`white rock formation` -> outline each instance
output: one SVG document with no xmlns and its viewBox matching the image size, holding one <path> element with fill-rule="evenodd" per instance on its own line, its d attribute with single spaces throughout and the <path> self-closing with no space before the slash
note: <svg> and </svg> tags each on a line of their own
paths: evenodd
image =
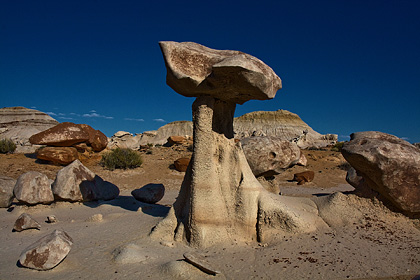
<svg viewBox="0 0 420 280">
<path fill-rule="evenodd" d="M 17 147 L 15 152 L 20 153 L 32 153 L 41 146 L 33 145 L 29 142 L 29 138 L 33 135 L 50 128 L 58 124 L 56 120 L 44 113 L 39 111 L 22 107 L 8 107 L 0 109 L 0 139 L 9 138 L 16 143 Z"/>
</svg>

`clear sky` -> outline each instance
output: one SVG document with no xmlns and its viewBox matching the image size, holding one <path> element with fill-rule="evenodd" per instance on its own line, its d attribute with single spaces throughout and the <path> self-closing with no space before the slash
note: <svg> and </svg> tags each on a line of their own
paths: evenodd
<svg viewBox="0 0 420 280">
<path fill-rule="evenodd" d="M 180 96 L 165 84 L 166 72 L 158 41 L 193 41 L 212 48 L 238 50 L 254 55 L 270 66 L 282 79 L 283 87 L 272 101 L 252 101 L 237 106 L 236 117 L 251 111 L 285 109 L 297 114 L 315 130 L 321 133 L 337 133 L 342 141 L 355 131 L 376 130 L 396 135 L 412 142 L 420 142 L 420 0 L 375 0 L 217 1 L 177 1 L 41 0 L 0 0 L 0 107 L 22 106 L 46 112 L 59 121 L 86 123 L 110 136 L 120 130 L 136 133 L 155 129 L 174 120 L 191 120 L 191 105 L 194 99 Z"/>
</svg>

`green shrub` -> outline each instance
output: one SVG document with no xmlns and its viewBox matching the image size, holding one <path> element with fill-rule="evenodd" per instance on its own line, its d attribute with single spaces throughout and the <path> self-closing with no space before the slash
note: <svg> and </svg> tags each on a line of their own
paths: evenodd
<svg viewBox="0 0 420 280">
<path fill-rule="evenodd" d="M 343 146 L 345 142 L 337 142 L 331 149 L 331 151 L 341 152 Z"/>
<path fill-rule="evenodd" d="M 11 139 L 7 138 L 5 139 L 1 139 L 0 142 L 0 153 L 6 154 L 7 153 L 13 153 L 16 149 L 16 145 Z"/>
<path fill-rule="evenodd" d="M 117 148 L 103 155 L 100 164 L 107 169 L 111 170 L 118 169 L 132 169 L 141 166 L 143 161 L 140 154 L 136 151 L 126 148 Z"/>
</svg>

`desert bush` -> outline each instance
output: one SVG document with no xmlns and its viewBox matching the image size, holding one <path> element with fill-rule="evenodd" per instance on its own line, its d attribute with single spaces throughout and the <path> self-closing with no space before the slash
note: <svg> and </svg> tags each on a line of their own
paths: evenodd
<svg viewBox="0 0 420 280">
<path fill-rule="evenodd" d="M 11 139 L 7 138 L 0 140 L 0 153 L 6 154 L 7 153 L 13 153 L 16 149 L 16 145 Z"/>
<path fill-rule="evenodd" d="M 141 155 L 136 151 L 126 148 L 117 148 L 103 155 L 100 164 L 107 169 L 111 170 L 118 169 L 132 169 L 140 166 L 143 162 Z"/>
<path fill-rule="evenodd" d="M 337 142 L 331 149 L 331 151 L 341 152 L 343 146 L 345 142 Z"/>
</svg>

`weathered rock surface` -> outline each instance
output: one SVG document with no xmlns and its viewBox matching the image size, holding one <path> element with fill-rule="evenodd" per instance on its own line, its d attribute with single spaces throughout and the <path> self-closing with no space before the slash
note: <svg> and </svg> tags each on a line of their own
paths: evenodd
<svg viewBox="0 0 420 280">
<path fill-rule="evenodd" d="M 420 150 L 409 143 L 395 136 L 380 132 L 369 131 L 354 133 L 351 136 L 351 141 L 344 144 L 342 151 L 344 157 L 357 172 L 361 176 L 362 176 L 370 188 L 378 192 L 392 203 L 395 207 L 404 212 L 410 214 L 415 214 L 420 212 Z"/>
<path fill-rule="evenodd" d="M 10 206 L 12 202 L 14 197 L 13 190 L 16 183 L 16 182 L 17 181 L 12 178 L 6 176 L 0 175 L 0 208 L 6 208 Z"/>
<path fill-rule="evenodd" d="M 93 129 L 92 127 L 86 124 L 80 124 L 80 125 L 84 131 L 88 133 L 89 138 L 86 142 L 88 145 L 92 147 L 93 151 L 98 152 L 102 151 L 106 148 L 108 143 L 108 139 L 105 134 L 98 130 Z"/>
<path fill-rule="evenodd" d="M 60 170 L 57 174 L 56 178 L 52 186 L 52 188 L 54 195 L 58 200 L 73 201 L 111 200 L 119 196 L 119 191 L 118 187 L 109 182 L 105 181 L 100 177 L 96 175 L 82 164 L 79 160 L 75 160 L 74 162 Z"/>
<path fill-rule="evenodd" d="M 142 134 L 134 136 L 131 133 L 122 131 L 118 131 L 109 139 L 107 148 L 111 149 L 120 148 L 127 148 L 135 150 L 138 150 L 140 147 L 140 140 L 142 136 Z M 143 133 L 144 134 L 147 132 Z"/>
<path fill-rule="evenodd" d="M 18 179 L 15 186 L 13 191 L 15 196 L 18 201 L 27 204 L 32 205 L 41 203 L 46 204 L 50 203 L 54 201 L 54 197 L 51 188 L 51 183 L 47 176 L 39 172 L 34 171 L 30 171 L 21 175 Z"/>
<path fill-rule="evenodd" d="M 29 142 L 29 138 L 33 135 L 50 128 L 58 124 L 56 120 L 44 113 L 39 111 L 22 107 L 7 107 L 0 109 L 0 139 L 9 138 L 15 142 L 17 146 L 15 153 L 31 153 L 41 146 L 36 145 L 34 146 Z"/>
<path fill-rule="evenodd" d="M 193 42 L 184 42 L 182 43 L 165 41 L 159 43 L 164 57 L 167 70 L 166 82 L 172 88 L 181 95 L 188 97 L 195 97 L 206 95 L 225 101 L 242 104 L 251 99 L 265 100 L 274 98 L 277 90 L 281 88 L 281 81 L 271 68 L 258 59 L 252 56 L 239 51 L 225 50 L 215 50 Z"/>
<path fill-rule="evenodd" d="M 146 185 L 139 189 L 133 190 L 131 193 L 136 200 L 147 203 L 152 204 L 154 204 L 160 201 L 163 197 L 165 192 L 165 188 L 163 184 L 153 184 L 151 183 Z"/>
<path fill-rule="evenodd" d="M 65 232 L 60 230 L 55 230 L 50 234 L 45 236 L 29 246 L 22 252 L 19 258 L 19 262 L 22 266 L 33 269 L 40 270 L 48 270 L 53 268 L 63 261 L 70 251 L 73 243 L 73 241 L 69 235 Z"/>
<path fill-rule="evenodd" d="M 75 160 L 74 162 L 63 168 L 58 172 L 55 180 L 52 186 L 52 188 L 54 195 L 58 200 L 73 201 L 83 201 L 83 197 L 80 189 L 80 185 L 82 181 L 87 180 L 92 180 L 95 178 L 95 174 L 83 165 L 79 160 Z"/>
<path fill-rule="evenodd" d="M 294 176 L 293 181 L 297 181 L 298 183 L 298 185 L 302 185 L 308 182 L 314 181 L 313 180 L 315 175 L 313 171 L 302 171 L 304 172 L 295 173 Z"/>
<path fill-rule="evenodd" d="M 284 170 L 298 163 L 301 156 L 301 152 L 296 143 L 282 140 L 272 137 L 256 136 L 258 137 L 250 137 L 242 139 L 241 142 L 243 150 L 249 165 L 252 171 L 255 176 L 272 176 L 280 173 Z"/>
<path fill-rule="evenodd" d="M 175 121 L 165 125 L 161 127 L 156 131 L 145 132 L 140 135 L 140 141 L 139 139 L 141 145 L 153 144 L 157 144 L 164 145 L 167 141 L 168 137 L 175 135 L 183 136 L 187 138 L 193 135 L 193 126 L 191 121 Z"/>
<path fill-rule="evenodd" d="M 36 151 L 36 157 L 39 159 L 51 162 L 58 165 L 67 165 L 79 158 L 79 155 L 77 149 L 73 147 L 43 147 L 45 148 L 41 148 Z"/>
<path fill-rule="evenodd" d="M 182 95 L 197 97 L 192 107 L 194 128 L 194 140 L 192 160 L 187 170 L 177 199 L 167 216 L 154 227 L 150 237 L 168 241 L 179 241 L 183 240 L 195 247 L 207 247 L 217 243 L 257 240 L 263 242 L 276 237 L 279 232 L 310 232 L 327 225 L 319 216 L 316 204 L 308 198 L 283 197 L 267 192 L 254 176 L 248 164 L 241 146 L 234 138 L 233 119 L 236 103 L 242 104 L 249 99 L 272 99 L 281 85 L 280 80 L 272 70 L 261 61 L 243 53 L 219 60 L 212 59 L 218 57 L 219 51 L 206 48 L 193 43 L 174 43 L 160 42 L 167 69 L 167 84 Z"/>
<path fill-rule="evenodd" d="M 186 171 L 191 159 L 189 158 L 180 158 L 174 161 L 174 163 L 175 169 L 180 172 L 186 172 Z"/>
<path fill-rule="evenodd" d="M 64 147 L 68 147 L 78 143 L 84 142 L 89 140 L 89 134 L 85 131 L 81 125 L 69 122 L 65 122 L 57 125 L 51 128 L 37 134 L 31 136 L 29 140 L 32 144 Z"/>
<path fill-rule="evenodd" d="M 27 229 L 38 229 L 38 231 L 41 227 L 41 226 L 36 220 L 32 218 L 29 214 L 28 214 L 25 213 L 21 214 L 15 222 L 13 229 L 15 231 L 20 232 Z"/>
</svg>

